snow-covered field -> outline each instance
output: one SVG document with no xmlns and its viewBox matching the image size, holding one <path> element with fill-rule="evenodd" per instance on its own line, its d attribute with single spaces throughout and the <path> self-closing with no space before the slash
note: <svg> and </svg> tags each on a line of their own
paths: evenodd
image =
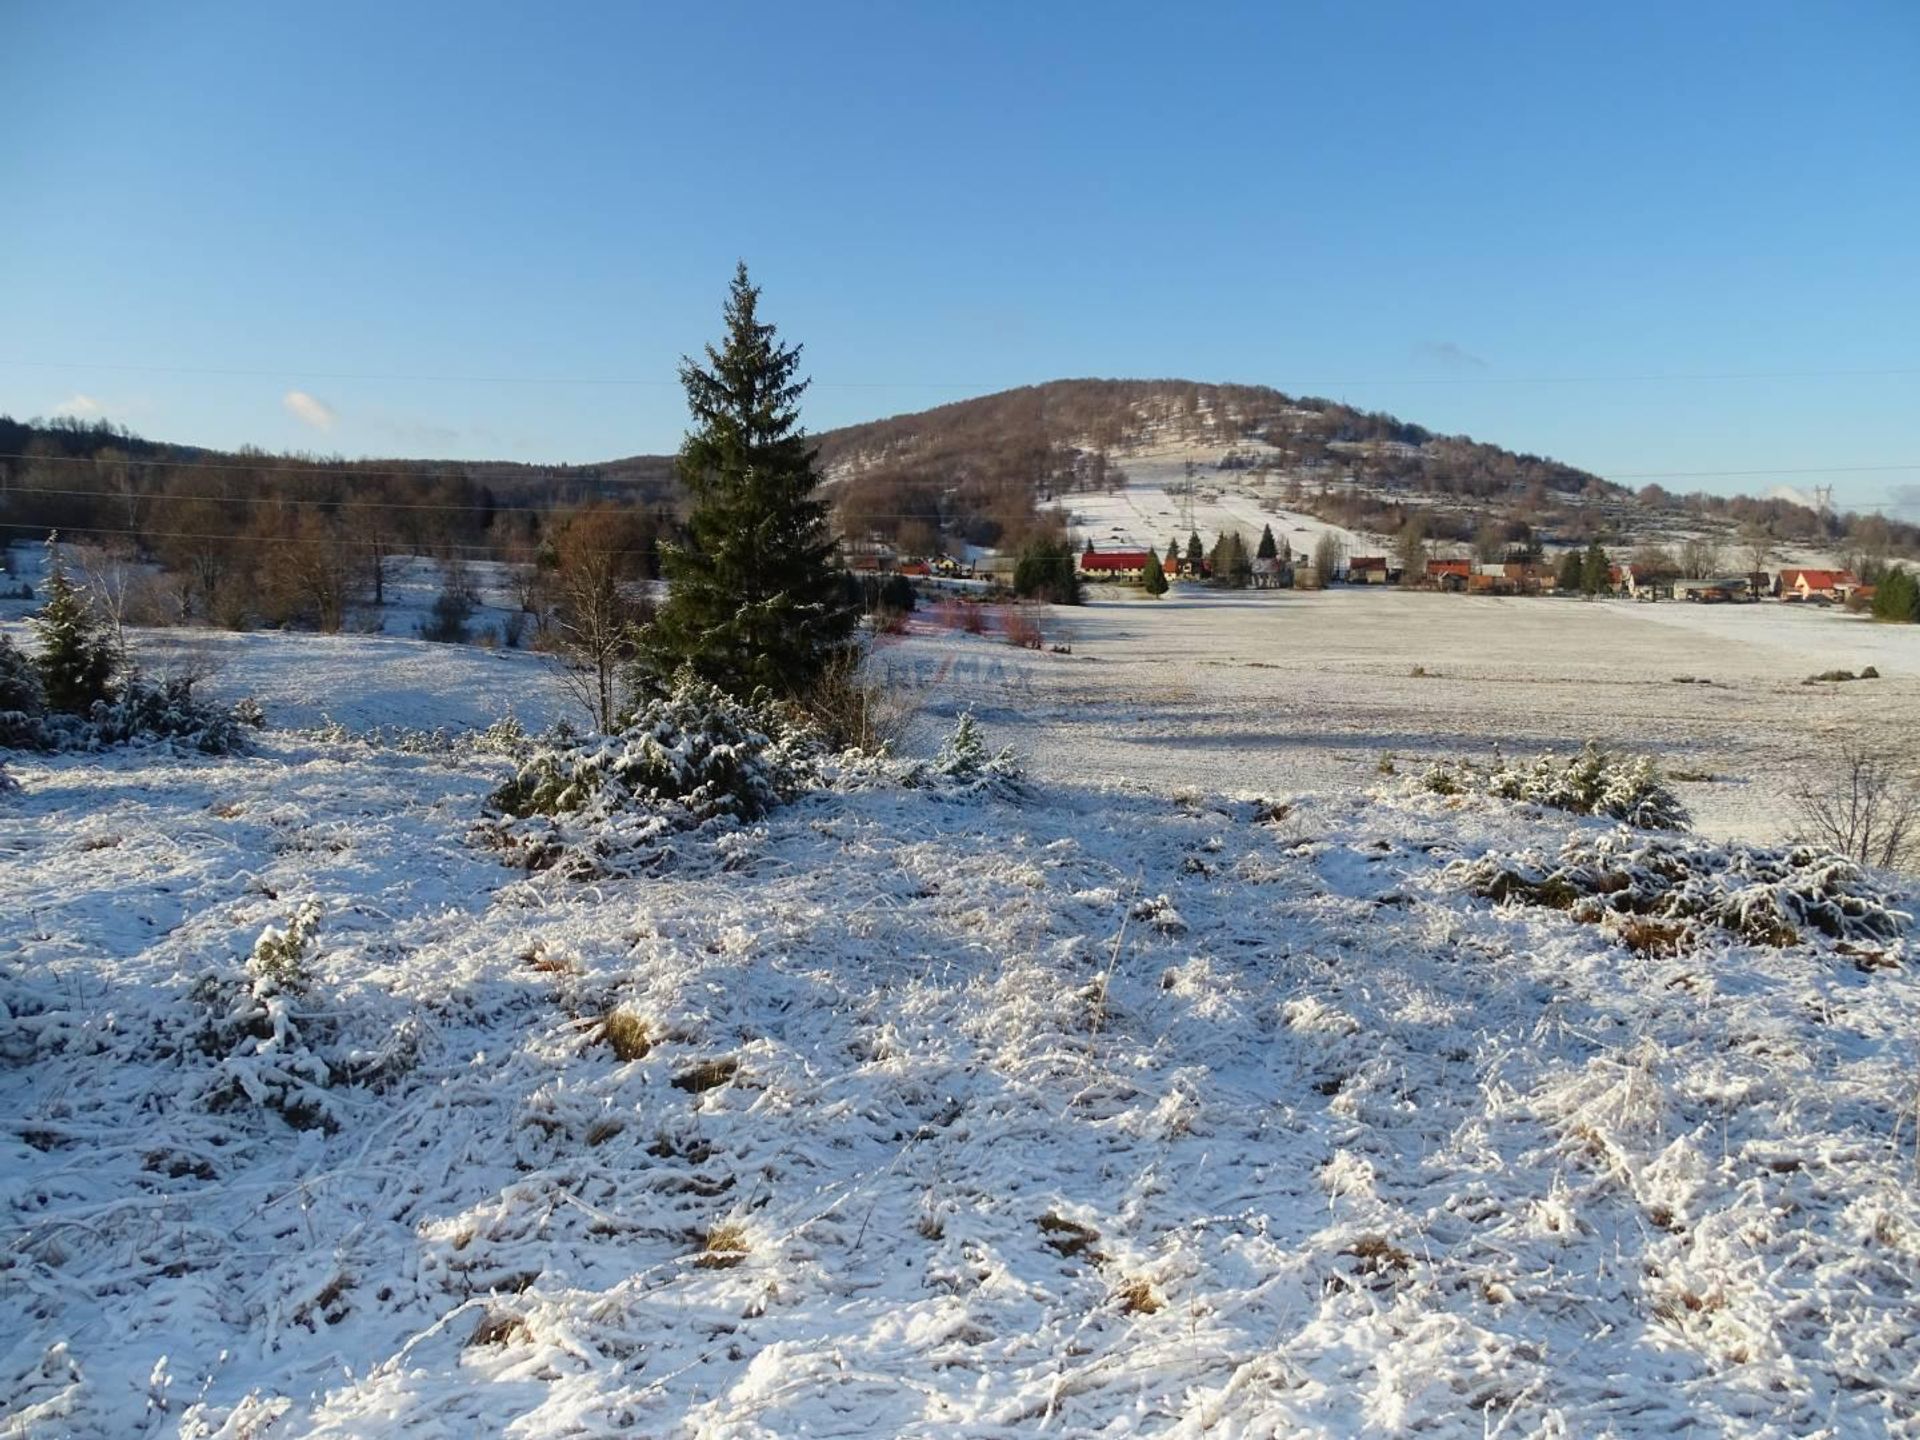
<svg viewBox="0 0 1920 1440">
<path fill-rule="evenodd" d="M 1880 625 L 1836 611 L 1775 604 L 1736 606 L 1460 596 L 1370 588 L 1232 593 L 1179 587 L 1158 602 L 1122 586 L 1094 586 L 1088 607 L 1053 613 L 1046 639 L 1071 645 L 1073 654 L 1025 653 L 970 637 L 916 636 L 881 657 L 904 684 L 921 687 L 930 722 L 947 725 L 968 704 L 1053 774 L 1154 789 L 1343 788 L 1366 782 L 1381 763 L 1577 745 L 1589 737 L 1660 755 L 1685 777 L 1679 787 L 1708 834 L 1775 839 L 1789 822 L 1789 792 L 1826 766 L 1846 738 L 1920 764 L 1920 735 L 1910 720 L 1920 703 L 1920 627 Z M 1879 680 L 1806 686 L 1809 674 L 1872 664 Z"/>
<path fill-rule="evenodd" d="M 642 877 L 573 881 L 507 869 L 470 832 L 508 761 L 475 746 L 423 749 L 271 727 L 244 758 L 7 756 L 22 790 L 0 797 L 0 1436 L 551 1436 L 1920 1434 L 1920 990 L 1909 945 L 1756 947 L 1714 930 L 1663 956 L 1557 911 L 1472 899 L 1452 863 L 1605 833 L 1604 823 L 1412 787 L 1417 758 L 1608 737 L 1722 777 L 1679 787 L 1714 833 L 1774 834 L 1788 777 L 1835 732 L 1909 746 L 1920 664 L 1906 633 L 1826 615 L 1353 592 L 1105 600 L 1053 622 L 1072 654 L 1019 652 L 979 637 L 915 634 L 878 657 L 922 702 L 921 745 L 966 705 L 1030 756 L 1026 793 L 963 799 L 892 787 L 816 794 Z M 220 636 L 216 689 L 259 692 L 275 725 L 477 724 L 509 708 L 534 725 L 564 709 L 544 660 L 396 637 Z M 311 986 L 264 1042 L 232 1030 L 254 941 L 313 901 L 321 918 Z M 643 1022 L 646 1053 L 619 1059 L 600 1030 L 615 1010 Z M 1883 680 L 1804 688 L 1816 668 L 1874 662 Z"/>
</svg>

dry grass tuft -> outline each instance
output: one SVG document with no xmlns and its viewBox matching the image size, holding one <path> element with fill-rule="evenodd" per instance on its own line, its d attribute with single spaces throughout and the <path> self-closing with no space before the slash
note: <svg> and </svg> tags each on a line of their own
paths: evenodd
<svg viewBox="0 0 1920 1440">
<path fill-rule="evenodd" d="M 1691 927 L 1682 922 L 1663 921 L 1642 917 L 1628 918 L 1620 927 L 1618 937 L 1621 944 L 1638 953 L 1660 956 L 1673 956 L 1682 953 L 1687 947 Z"/>
<path fill-rule="evenodd" d="M 1361 1261 L 1356 1273 L 1376 1277 L 1400 1274 L 1412 1268 L 1412 1256 L 1380 1235 L 1365 1235 L 1341 1252 Z"/>
<path fill-rule="evenodd" d="M 1164 1308 L 1165 1302 L 1163 1298 L 1151 1283 L 1143 1278 L 1135 1277 L 1124 1281 L 1115 1292 L 1115 1296 L 1124 1312 L 1134 1314 L 1153 1314 Z"/>
<path fill-rule="evenodd" d="M 739 1061 L 733 1057 L 722 1057 L 699 1062 L 675 1075 L 671 1082 L 674 1087 L 690 1093 L 701 1093 L 729 1083 L 739 1071 Z"/>
<path fill-rule="evenodd" d="M 502 1312 L 488 1312 L 482 1319 L 467 1343 L 469 1348 L 530 1342 L 533 1338 L 530 1329 L 520 1317 Z"/>
<path fill-rule="evenodd" d="M 598 1146 L 617 1137 L 624 1130 L 624 1126 L 619 1120 L 603 1119 L 595 1122 L 588 1130 L 585 1139 L 588 1146 Z"/>
<path fill-rule="evenodd" d="M 648 1020 L 625 1009 L 616 1009 L 605 1017 L 599 1026 L 599 1036 L 613 1051 L 620 1061 L 629 1062 L 646 1058 L 656 1042 L 654 1028 Z"/>
<path fill-rule="evenodd" d="M 568 975 L 577 973 L 578 968 L 568 956 L 549 951 L 544 942 L 536 941 L 521 952 L 519 959 L 530 968 L 540 973 Z"/>
<path fill-rule="evenodd" d="M 1045 1233 L 1048 1246 L 1064 1257 L 1074 1257 L 1091 1251 L 1091 1247 L 1100 1239 L 1099 1233 L 1091 1227 L 1053 1213 L 1049 1213 L 1039 1218 L 1037 1225 Z M 1092 1258 L 1099 1259 L 1095 1253 Z"/>
<path fill-rule="evenodd" d="M 745 1227 L 737 1222 L 723 1222 L 710 1228 L 705 1237 L 702 1248 L 694 1263 L 701 1268 L 713 1269 L 732 1268 L 750 1256 L 751 1248 Z"/>
</svg>

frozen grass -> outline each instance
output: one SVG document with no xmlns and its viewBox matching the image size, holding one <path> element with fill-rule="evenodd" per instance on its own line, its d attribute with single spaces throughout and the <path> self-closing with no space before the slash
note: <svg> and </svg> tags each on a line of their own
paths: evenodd
<svg viewBox="0 0 1920 1440">
<path fill-rule="evenodd" d="M 725 835 L 725 862 L 587 882 L 504 869 L 469 829 L 514 762 L 481 746 L 411 748 L 267 731 L 252 757 L 17 757 L 21 792 L 0 801 L 1 1173 L 0 1386 L 15 1433 L 67 1435 L 1182 1434 L 1880 1434 L 1908 1428 L 1920 1400 L 1920 1225 L 1914 1124 L 1920 997 L 1905 936 L 1879 941 L 1870 967 L 1816 929 L 1785 950 L 1718 928 L 1638 948 L 1556 909 L 1491 905 L 1464 892 L 1452 863 L 1598 842 L 1605 824 L 1386 782 L 1238 799 L 1085 787 L 1052 770 L 1010 787 L 880 783 L 809 794 Z M 297 986 L 246 964 L 297 949 Z"/>
</svg>

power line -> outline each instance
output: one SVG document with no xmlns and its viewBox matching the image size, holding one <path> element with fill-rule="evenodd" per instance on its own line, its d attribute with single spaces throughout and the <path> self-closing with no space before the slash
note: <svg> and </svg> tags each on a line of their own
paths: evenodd
<svg viewBox="0 0 1920 1440">
<path fill-rule="evenodd" d="M 357 497 L 341 500 L 323 498 L 271 495 L 229 495 L 33 487 L 10 492 L 0 490 L 0 498 L 9 493 L 31 496 L 87 497 L 117 500 L 144 505 L 158 503 L 163 505 L 191 502 L 280 506 L 311 506 L 327 508 L 365 508 L 452 513 L 514 513 L 549 514 L 565 507 L 558 505 L 473 504 L 365 500 Z"/>
<path fill-rule="evenodd" d="M 86 362 L 0 357 L 0 366 L 68 370 L 94 370 L 249 378 L 540 386 L 678 387 L 678 378 L 453 374 L 308 370 L 298 366 L 263 368 L 178 366 L 120 362 Z M 1279 377 L 1264 388 L 1286 386 L 1299 392 L 1318 387 L 1501 385 L 1730 382 L 1830 378 L 1876 378 L 1920 375 L 1920 366 L 1665 373 L 1507 376 L 1481 373 L 1443 376 L 1407 376 L 1339 379 Z M 1009 386 L 1002 382 L 814 380 L 815 388 L 873 390 L 960 390 L 991 393 L 1035 385 Z"/>
<path fill-rule="evenodd" d="M 345 461 L 306 465 L 282 465 L 272 463 L 153 459 L 132 456 L 102 461 L 98 455 L 48 455 L 25 452 L 0 452 L 0 460 L 90 465 L 103 464 L 259 474 L 269 478 L 285 476 L 319 476 L 335 479 L 399 478 L 426 481 L 457 479 L 486 484 L 472 473 L 472 468 L 511 464 L 531 474 L 512 478 L 544 478 L 585 483 L 607 483 L 606 469 L 626 462 L 620 460 L 575 466 L 522 465 L 518 462 L 420 462 L 406 469 L 367 468 L 359 462 Z M 1920 462 L 1796 467 L 1613 472 L 1609 476 L 1563 464 L 1564 470 L 1616 481 L 1703 478 L 1736 478 L 1832 474 L 1898 473 L 1920 471 Z M 1436 480 L 1483 478 L 1479 470 L 1436 470 L 1422 465 L 1421 477 Z M 1125 457 L 1114 462 L 1124 473 Z M 556 471 L 575 471 L 579 474 L 552 474 Z M 435 470 L 432 466 L 463 467 Z"/>
<path fill-rule="evenodd" d="M 255 535 L 240 531 L 210 532 L 153 531 L 126 527 L 92 526 L 56 526 L 0 521 L 0 529 L 35 532 L 54 530 L 63 538 L 72 535 L 106 535 L 139 537 L 145 539 L 172 539 L 226 541 L 241 546 L 263 544 L 299 545 L 312 543 L 312 537 L 280 535 Z M 432 541 L 433 550 L 455 550 L 497 558 L 499 546 L 486 544 Z M 647 547 L 624 547 L 612 549 L 592 549 L 583 553 L 610 555 L 636 555 L 648 553 Z M 359 541 L 343 540 L 347 545 L 370 549 L 380 542 L 365 538 Z M 393 550 L 395 559 L 403 553 L 414 553 Z"/>
<path fill-rule="evenodd" d="M 367 468 L 360 462 L 347 460 L 297 465 L 276 464 L 271 456 L 257 462 L 154 459 L 130 456 L 104 461 L 97 455 L 48 455 L 25 452 L 0 452 L 0 460 L 38 461 L 75 464 L 122 464 L 131 467 L 166 468 L 257 473 L 272 476 L 309 475 L 338 479 L 401 478 L 428 481 L 456 479 L 475 480 L 472 470 L 495 466 L 512 466 L 532 473 L 524 478 L 591 481 L 592 474 L 626 462 L 617 460 L 577 466 L 557 465 L 546 466 L 503 461 L 419 461 L 404 469 Z M 552 473 L 569 470 L 583 472 L 576 476 Z M 637 458 L 672 460 L 669 456 Z"/>
</svg>

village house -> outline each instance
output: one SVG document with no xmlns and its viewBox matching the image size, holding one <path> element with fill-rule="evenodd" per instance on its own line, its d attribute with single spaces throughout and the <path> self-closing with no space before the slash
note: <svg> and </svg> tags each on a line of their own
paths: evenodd
<svg viewBox="0 0 1920 1440">
<path fill-rule="evenodd" d="M 1428 559 L 1425 568 L 1425 580 L 1428 585 L 1445 591 L 1458 592 L 1466 590 L 1473 570 L 1472 563 L 1464 558 Z"/>
<path fill-rule="evenodd" d="M 1255 589 L 1290 588 L 1294 582 L 1294 571 L 1290 559 L 1277 556 L 1268 558 L 1255 557 L 1251 562 L 1252 584 Z"/>
<path fill-rule="evenodd" d="M 1087 580 L 1112 580 L 1141 581 L 1152 556 L 1150 551 L 1129 549 L 1099 552 L 1090 541 L 1079 560 L 1078 570 L 1081 578 Z"/>
<path fill-rule="evenodd" d="M 1608 585 L 1612 593 L 1637 599 L 1644 598 L 1653 598 L 1649 573 L 1646 566 L 1631 562 L 1610 564 L 1608 568 Z"/>
<path fill-rule="evenodd" d="M 1861 583 L 1853 572 L 1844 570 L 1801 568 L 1786 568 L 1779 573 L 1780 598 L 1789 601 L 1844 601 Z"/>
<path fill-rule="evenodd" d="M 1346 577 L 1349 584 L 1385 585 L 1390 583 L 1390 571 L 1386 556 L 1355 556 L 1348 561 Z"/>
<path fill-rule="evenodd" d="M 1723 603 L 1748 600 L 1757 598 L 1746 576 L 1724 576 L 1701 579 L 1683 579 L 1675 582 L 1673 592 L 1676 598 L 1703 603 Z"/>
</svg>

